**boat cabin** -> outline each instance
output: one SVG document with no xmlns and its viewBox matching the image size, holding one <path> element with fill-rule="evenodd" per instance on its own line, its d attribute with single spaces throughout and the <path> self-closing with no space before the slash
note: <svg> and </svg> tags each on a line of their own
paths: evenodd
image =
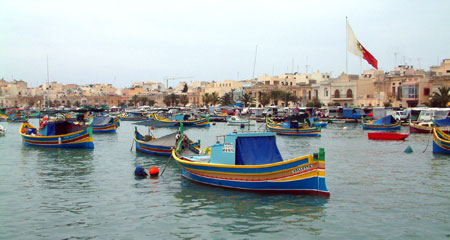
<svg viewBox="0 0 450 240">
<path fill-rule="evenodd" d="M 274 163 L 283 161 L 282 157 L 276 145 L 275 133 L 269 132 L 264 133 L 233 133 L 226 135 L 223 143 L 218 143 L 212 146 L 211 147 L 211 154 L 210 163 L 215 164 L 238 165 L 258 165 Z"/>
</svg>

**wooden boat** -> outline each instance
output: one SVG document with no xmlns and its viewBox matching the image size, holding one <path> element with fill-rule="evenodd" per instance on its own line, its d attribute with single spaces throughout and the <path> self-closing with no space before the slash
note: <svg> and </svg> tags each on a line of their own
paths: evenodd
<svg viewBox="0 0 450 240">
<path fill-rule="evenodd" d="M 433 130 L 433 153 L 446 154 L 450 154 L 450 136 L 445 133 L 437 127 L 434 127 Z"/>
<path fill-rule="evenodd" d="M 410 133 L 432 133 L 434 125 L 433 122 L 423 122 L 419 123 L 410 123 Z M 446 133 L 450 133 L 450 119 L 446 118 L 446 119 L 437 120 L 435 121 L 437 128 L 438 126 L 440 130 Z"/>
<path fill-rule="evenodd" d="M 296 121 L 286 121 L 281 124 L 277 123 L 278 124 L 274 124 L 274 121 L 268 118 L 266 120 L 266 128 L 268 131 L 273 132 L 279 135 L 303 136 L 321 136 L 321 129 L 317 127 L 311 127 L 305 124 L 299 123 Z"/>
<path fill-rule="evenodd" d="M 78 125 L 68 121 L 51 121 L 45 124 L 45 121 L 41 121 L 39 129 L 26 122 L 21 125 L 19 132 L 23 139 L 25 145 L 45 147 L 70 148 L 94 148 L 93 140 L 90 127 L 86 126 Z"/>
<path fill-rule="evenodd" d="M 147 115 L 145 113 L 139 112 L 129 112 L 127 113 L 119 116 L 119 117 L 121 121 L 141 121 L 149 119 Z"/>
<path fill-rule="evenodd" d="M 267 132 L 263 133 L 233 133 L 226 135 L 223 143 L 218 143 L 211 146 L 211 155 L 183 155 L 174 149 L 172 155 L 181 168 L 181 173 L 183 177 L 201 183 L 221 187 L 243 190 L 279 193 L 310 194 L 328 196 L 330 195 L 325 182 L 325 153 L 323 149 L 313 155 L 308 155 L 288 160 L 283 160 L 279 151 L 276 145 L 275 133 Z"/>
<path fill-rule="evenodd" d="M 368 133 L 368 139 L 375 140 L 403 140 L 409 136 L 409 134 L 407 133 L 386 132 L 370 132 L 372 133 Z"/>
<path fill-rule="evenodd" d="M 226 120 L 227 121 L 227 125 L 231 126 L 235 126 L 248 125 L 252 126 L 256 125 L 256 120 L 251 120 L 238 116 L 232 115 L 234 116 L 228 116 Z"/>
<path fill-rule="evenodd" d="M 94 118 L 91 124 L 93 133 L 116 133 L 116 129 L 118 128 L 118 123 L 117 121 L 121 121 L 119 120 L 115 121 L 117 120 L 115 118 L 109 117 L 94 117 Z"/>
<path fill-rule="evenodd" d="M 317 127 L 326 128 L 328 124 L 327 122 L 322 121 L 321 122 L 319 118 L 315 117 L 316 118 L 309 118 L 309 123 L 310 121 L 309 125 L 312 126 Z"/>
<path fill-rule="evenodd" d="M 137 151 L 149 154 L 161 155 L 165 155 L 169 156 L 172 154 L 172 150 L 176 148 L 176 143 L 178 139 L 182 136 L 179 132 L 172 133 L 162 137 L 156 138 L 150 135 L 143 135 L 137 131 L 137 127 L 135 127 L 135 135 L 134 139 L 136 148 L 136 152 Z M 197 149 L 198 154 L 200 143 L 198 142 L 193 142 L 183 135 L 184 139 L 193 149 Z"/>
<path fill-rule="evenodd" d="M 174 126 L 179 126 L 181 122 L 182 124 L 183 122 L 184 127 L 210 127 L 210 123 L 208 118 L 202 118 L 191 120 L 171 120 L 163 117 L 157 114 L 153 114 L 149 116 L 151 117 L 150 118 L 155 120 L 158 122 L 166 123 L 173 122 L 177 124 L 177 125 Z"/>
<path fill-rule="evenodd" d="M 371 121 L 363 118 L 362 123 L 363 129 L 374 130 L 399 130 L 401 127 L 401 122 L 394 119 L 392 115 L 388 115 L 388 116 L 382 118 L 375 121 Z"/>
</svg>

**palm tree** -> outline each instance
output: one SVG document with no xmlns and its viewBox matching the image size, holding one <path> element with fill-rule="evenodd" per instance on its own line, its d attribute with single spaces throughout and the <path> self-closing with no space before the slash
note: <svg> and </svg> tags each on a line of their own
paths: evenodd
<svg viewBox="0 0 450 240">
<path fill-rule="evenodd" d="M 218 92 L 213 92 L 211 95 L 211 102 L 214 106 L 218 104 L 216 103 L 219 103 L 220 99 L 217 93 Z"/>
<path fill-rule="evenodd" d="M 271 91 L 270 93 L 272 100 L 273 98 L 274 104 L 274 105 L 278 105 L 278 100 L 280 100 L 281 99 L 283 95 L 283 91 L 275 90 L 276 91 Z"/>
<path fill-rule="evenodd" d="M 289 101 L 291 101 L 291 100 L 293 96 L 294 95 L 290 92 L 281 92 L 281 99 L 285 100 L 284 101 L 284 106 L 287 107 Z"/>
<path fill-rule="evenodd" d="M 155 105 L 155 101 L 151 99 L 148 100 L 148 105 L 151 106 Z"/>
<path fill-rule="evenodd" d="M 171 104 L 171 100 L 170 95 L 166 95 L 166 97 L 165 95 L 163 99 L 164 105 L 165 103 L 168 108 Z"/>
<path fill-rule="evenodd" d="M 245 107 L 249 106 L 254 100 L 254 98 L 250 95 L 246 93 L 244 94 L 240 97 L 241 102 L 242 101 L 244 105 L 244 107 Z"/>
<path fill-rule="evenodd" d="M 438 92 L 434 92 L 432 97 L 431 100 L 431 106 L 434 107 L 446 107 L 448 102 L 450 101 L 450 96 L 449 91 L 450 93 L 450 87 L 446 87 L 444 86 L 438 88 Z"/>
<path fill-rule="evenodd" d="M 169 94 L 171 95 L 167 95 L 170 97 L 171 104 L 172 106 L 176 106 L 177 105 L 179 101 L 178 100 L 179 96 L 173 93 Z"/>
<path fill-rule="evenodd" d="M 269 93 L 265 92 L 264 92 L 260 94 L 259 99 L 260 104 L 264 107 L 266 107 L 264 106 L 270 103 L 270 101 L 271 97 Z"/>
<path fill-rule="evenodd" d="M 187 96 L 188 95 L 181 95 L 179 99 L 180 103 L 185 107 L 189 102 L 189 100 Z"/>
<path fill-rule="evenodd" d="M 135 96 L 132 96 L 130 103 L 134 105 L 135 107 L 136 105 L 139 101 L 139 97 L 137 95 L 133 95 Z"/>
<path fill-rule="evenodd" d="M 233 102 L 232 97 L 232 93 L 225 93 L 224 96 L 221 97 L 220 100 L 221 105 L 226 106 L 231 105 Z"/>
<path fill-rule="evenodd" d="M 211 98 L 209 93 L 205 93 L 202 97 L 204 104 L 208 106 L 208 105 L 211 101 Z"/>
<path fill-rule="evenodd" d="M 148 99 L 147 97 L 140 97 L 139 99 L 141 103 L 143 106 L 147 105 Z"/>
</svg>

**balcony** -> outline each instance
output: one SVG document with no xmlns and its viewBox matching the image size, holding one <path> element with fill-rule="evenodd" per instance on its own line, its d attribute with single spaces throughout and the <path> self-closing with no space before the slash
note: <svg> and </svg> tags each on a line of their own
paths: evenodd
<svg viewBox="0 0 450 240">
<path fill-rule="evenodd" d="M 331 96 L 331 100 L 334 101 L 352 101 L 353 99 L 353 94 L 351 95 L 339 95 L 337 96 L 333 94 Z"/>
</svg>

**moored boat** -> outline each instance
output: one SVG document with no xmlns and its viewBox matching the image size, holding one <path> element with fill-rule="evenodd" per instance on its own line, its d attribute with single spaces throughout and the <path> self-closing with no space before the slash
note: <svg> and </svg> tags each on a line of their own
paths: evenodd
<svg viewBox="0 0 450 240">
<path fill-rule="evenodd" d="M 432 122 L 410 123 L 410 133 L 432 133 L 435 123 L 438 128 L 442 131 L 446 133 L 450 133 L 450 119 L 446 117 L 446 119 L 437 120 L 433 122 Z"/>
<path fill-rule="evenodd" d="M 241 116 L 232 115 L 234 116 L 228 116 L 226 120 L 227 120 L 227 125 L 232 126 L 248 125 L 252 126 L 256 125 L 256 120 L 252 120 L 240 117 Z"/>
<path fill-rule="evenodd" d="M 90 127 L 76 124 L 68 121 L 53 121 L 47 122 L 41 121 L 39 129 L 26 122 L 22 123 L 19 131 L 25 145 L 45 147 L 68 148 L 94 148 L 94 145 Z"/>
<path fill-rule="evenodd" d="M 180 136 L 185 137 L 184 141 L 190 145 L 192 149 L 197 149 L 198 153 L 198 148 L 200 144 L 199 142 L 194 142 L 178 132 L 176 132 L 157 138 L 151 135 L 143 135 L 137 131 L 137 127 L 135 127 L 135 135 L 134 140 L 137 151 L 149 154 L 161 155 L 165 155 L 169 156 L 172 154 L 172 150 L 176 148 L 176 143 Z"/>
<path fill-rule="evenodd" d="M 368 133 L 368 139 L 377 140 L 402 140 L 406 139 L 409 135 L 408 133 L 404 133 L 388 132 L 372 132 Z"/>
<path fill-rule="evenodd" d="M 379 119 L 375 121 L 371 121 L 363 118 L 362 123 L 363 129 L 378 130 L 399 130 L 401 127 L 401 122 L 394 119 L 392 115 L 387 116 Z"/>
<path fill-rule="evenodd" d="M 1 124 L 0 127 L 0 136 L 5 136 L 6 134 L 6 128 L 4 128 Z"/>
<path fill-rule="evenodd" d="M 183 126 L 186 127 L 210 127 L 210 123 L 208 118 L 201 118 L 190 120 L 177 120 L 175 119 L 173 120 L 165 118 L 157 114 L 152 114 L 150 117 L 150 118 L 162 123 L 174 123 L 178 124 L 174 126 L 180 126 L 180 123 L 183 123 Z"/>
<path fill-rule="evenodd" d="M 433 130 L 433 153 L 446 154 L 450 154 L 450 136 L 445 133 L 437 127 L 434 127 Z"/>
<path fill-rule="evenodd" d="M 266 120 L 266 129 L 271 132 L 273 132 L 279 135 L 303 136 L 321 136 L 321 131 L 320 127 L 311 127 L 308 125 L 294 121 L 286 121 L 280 124 L 276 123 L 272 120 L 268 118 Z"/>
<path fill-rule="evenodd" d="M 307 155 L 288 160 L 283 160 L 279 151 L 276 145 L 275 133 L 267 132 L 263 133 L 233 133 L 226 135 L 223 143 L 218 143 L 211 146 L 210 155 L 183 155 L 174 150 L 171 154 L 180 166 L 182 176 L 193 181 L 205 184 L 227 188 L 243 190 L 279 193 L 310 194 L 328 196 L 330 195 L 325 182 L 325 153 L 323 149 L 312 155 Z"/>
<path fill-rule="evenodd" d="M 93 121 L 91 123 L 93 133 L 116 133 L 116 129 L 117 129 L 119 125 L 116 119 L 112 117 L 94 117 Z"/>
</svg>

